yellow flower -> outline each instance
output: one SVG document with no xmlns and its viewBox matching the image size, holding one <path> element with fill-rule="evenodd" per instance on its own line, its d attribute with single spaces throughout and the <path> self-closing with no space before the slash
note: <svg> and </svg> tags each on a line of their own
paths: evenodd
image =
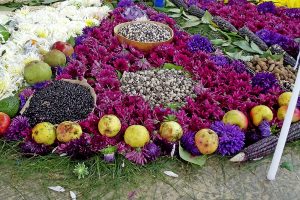
<svg viewBox="0 0 300 200">
<path fill-rule="evenodd" d="M 289 8 L 300 8 L 300 1 L 298 0 L 261 0 L 261 2 L 266 2 L 270 1 L 274 2 L 275 5 L 279 7 L 281 6 L 285 6 Z"/>
<path fill-rule="evenodd" d="M 96 26 L 98 22 L 99 21 L 93 18 L 89 18 L 85 20 L 85 22 L 86 26 L 91 27 Z"/>
<path fill-rule="evenodd" d="M 48 31 L 44 29 L 37 29 L 36 32 L 37 36 L 41 38 L 47 38 L 48 36 Z"/>
</svg>

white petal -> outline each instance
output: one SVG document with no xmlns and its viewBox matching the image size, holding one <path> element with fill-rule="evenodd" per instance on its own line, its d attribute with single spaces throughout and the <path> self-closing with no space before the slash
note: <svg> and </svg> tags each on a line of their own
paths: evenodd
<svg viewBox="0 0 300 200">
<path fill-rule="evenodd" d="M 71 191 L 70 190 L 70 195 L 72 200 L 76 200 L 77 197 L 76 196 L 75 192 Z"/>
<path fill-rule="evenodd" d="M 164 174 L 168 175 L 168 176 L 177 178 L 179 176 L 177 174 L 171 171 L 164 171 Z"/>
<path fill-rule="evenodd" d="M 174 143 L 172 148 L 171 155 L 172 159 L 173 157 L 176 149 L 176 145 Z"/>
<path fill-rule="evenodd" d="M 51 187 L 47 187 L 50 189 L 57 192 L 65 192 L 65 189 L 63 187 L 59 186 L 49 186 Z"/>
</svg>

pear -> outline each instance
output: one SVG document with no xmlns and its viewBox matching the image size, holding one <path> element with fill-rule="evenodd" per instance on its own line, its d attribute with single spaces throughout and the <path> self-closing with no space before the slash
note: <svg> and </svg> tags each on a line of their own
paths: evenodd
<svg viewBox="0 0 300 200">
<path fill-rule="evenodd" d="M 66 57 L 64 53 L 56 49 L 53 49 L 50 51 L 45 55 L 44 56 L 44 62 L 45 62 L 51 66 L 52 67 L 61 66 L 65 66 L 66 64 Z"/>
<path fill-rule="evenodd" d="M 32 84 L 31 85 L 36 83 L 45 81 L 50 80 L 51 80 L 52 75 L 52 71 L 50 66 L 46 63 L 45 62 L 36 60 L 37 61 L 33 61 L 27 64 L 24 69 L 24 77 L 28 84 Z"/>
</svg>

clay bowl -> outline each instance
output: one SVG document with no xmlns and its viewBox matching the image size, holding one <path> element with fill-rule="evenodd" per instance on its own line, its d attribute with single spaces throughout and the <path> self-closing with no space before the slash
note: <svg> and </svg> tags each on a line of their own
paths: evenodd
<svg viewBox="0 0 300 200">
<path fill-rule="evenodd" d="M 130 21 L 132 22 L 128 22 L 122 23 L 114 27 L 114 33 L 115 35 L 118 39 L 120 43 L 124 43 L 131 46 L 135 47 L 135 48 L 145 52 L 149 52 L 150 51 L 154 48 L 160 45 L 165 44 L 171 43 L 173 39 L 174 35 L 174 33 L 172 29 L 168 26 L 162 23 L 151 21 Z M 124 26 L 126 26 L 130 24 L 134 24 L 135 23 L 150 23 L 165 27 L 166 29 L 170 31 L 171 35 L 170 39 L 166 40 L 167 41 L 155 42 L 141 42 L 128 39 L 125 37 L 119 34 L 119 29 Z"/>
</svg>

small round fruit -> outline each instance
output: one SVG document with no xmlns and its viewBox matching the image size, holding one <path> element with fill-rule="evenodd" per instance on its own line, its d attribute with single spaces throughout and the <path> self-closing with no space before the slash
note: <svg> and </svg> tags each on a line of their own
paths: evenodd
<svg viewBox="0 0 300 200">
<path fill-rule="evenodd" d="M 278 98 L 278 102 L 280 107 L 283 106 L 288 106 L 289 103 L 292 95 L 292 92 L 285 92 L 281 94 Z"/>
<path fill-rule="evenodd" d="M 150 141 L 150 136 L 148 131 L 144 126 L 138 125 L 131 125 L 133 126 L 129 126 L 126 130 L 124 136 L 125 143 L 132 147 L 142 147 L 147 143 Z"/>
<path fill-rule="evenodd" d="M 250 112 L 250 115 L 252 119 L 252 121 L 255 126 L 259 126 L 260 123 L 264 120 L 266 120 L 270 122 L 273 118 L 273 114 L 272 110 L 268 107 L 264 105 L 259 105 L 254 107 L 253 107 Z"/>
<path fill-rule="evenodd" d="M 224 115 L 222 121 L 226 124 L 236 125 L 240 127 L 242 129 L 247 129 L 248 125 L 248 120 L 247 118 L 241 111 L 237 110 L 230 110 Z"/>
<path fill-rule="evenodd" d="M 32 85 L 33 84 L 44 81 L 51 80 L 52 75 L 52 71 L 50 66 L 46 63 L 42 61 L 32 61 L 25 66 L 24 71 L 24 77 L 27 83 Z"/>
<path fill-rule="evenodd" d="M 43 122 L 38 124 L 32 129 L 32 137 L 35 142 L 39 144 L 50 145 L 52 145 L 55 141 L 56 137 L 55 126 L 48 122 Z"/>
<path fill-rule="evenodd" d="M 281 106 L 278 110 L 277 114 L 277 118 L 280 120 L 284 120 L 286 114 L 288 109 L 288 106 Z M 293 115 L 292 122 L 298 122 L 300 119 L 300 109 L 296 108 L 294 111 Z"/>
<path fill-rule="evenodd" d="M 56 130 L 57 140 L 61 142 L 68 142 L 72 140 L 80 138 L 80 137 L 82 134 L 82 129 L 80 125 L 78 123 L 69 121 L 64 121 L 66 122 L 63 122 L 58 125 Z"/>
<path fill-rule="evenodd" d="M 100 133 L 108 137 L 113 137 L 117 135 L 121 129 L 121 123 L 119 119 L 119 118 L 114 115 L 104 115 L 100 120 L 98 124 L 98 128 Z"/>
<path fill-rule="evenodd" d="M 6 113 L 0 112 L 0 136 L 4 134 L 7 130 L 10 124 L 10 120 L 11 122 L 10 118 Z"/>
<path fill-rule="evenodd" d="M 160 127 L 159 132 L 160 136 L 170 142 L 175 142 L 179 140 L 182 137 L 183 133 L 182 127 L 177 122 L 173 121 L 169 121 L 167 122 L 163 122 Z"/>
<path fill-rule="evenodd" d="M 7 114 L 12 118 L 16 116 L 19 110 L 20 106 L 20 101 L 19 97 L 15 96 L 11 96 L 1 100 L 0 103 L 0 112 L 3 112 Z"/>
<path fill-rule="evenodd" d="M 44 56 L 44 62 L 45 62 L 51 66 L 52 67 L 61 66 L 65 66 L 66 62 L 66 57 L 64 53 L 56 49 L 54 49 L 50 51 L 45 55 Z"/>
<path fill-rule="evenodd" d="M 56 49 L 62 52 L 67 56 L 71 56 L 74 52 L 74 48 L 68 43 L 66 42 L 58 41 L 54 43 L 52 47 L 52 49 Z"/>
<path fill-rule="evenodd" d="M 195 138 L 195 143 L 197 147 L 202 154 L 211 154 L 215 152 L 217 150 L 219 142 L 218 136 L 213 130 L 209 129 L 202 129 L 196 133 Z"/>
</svg>

